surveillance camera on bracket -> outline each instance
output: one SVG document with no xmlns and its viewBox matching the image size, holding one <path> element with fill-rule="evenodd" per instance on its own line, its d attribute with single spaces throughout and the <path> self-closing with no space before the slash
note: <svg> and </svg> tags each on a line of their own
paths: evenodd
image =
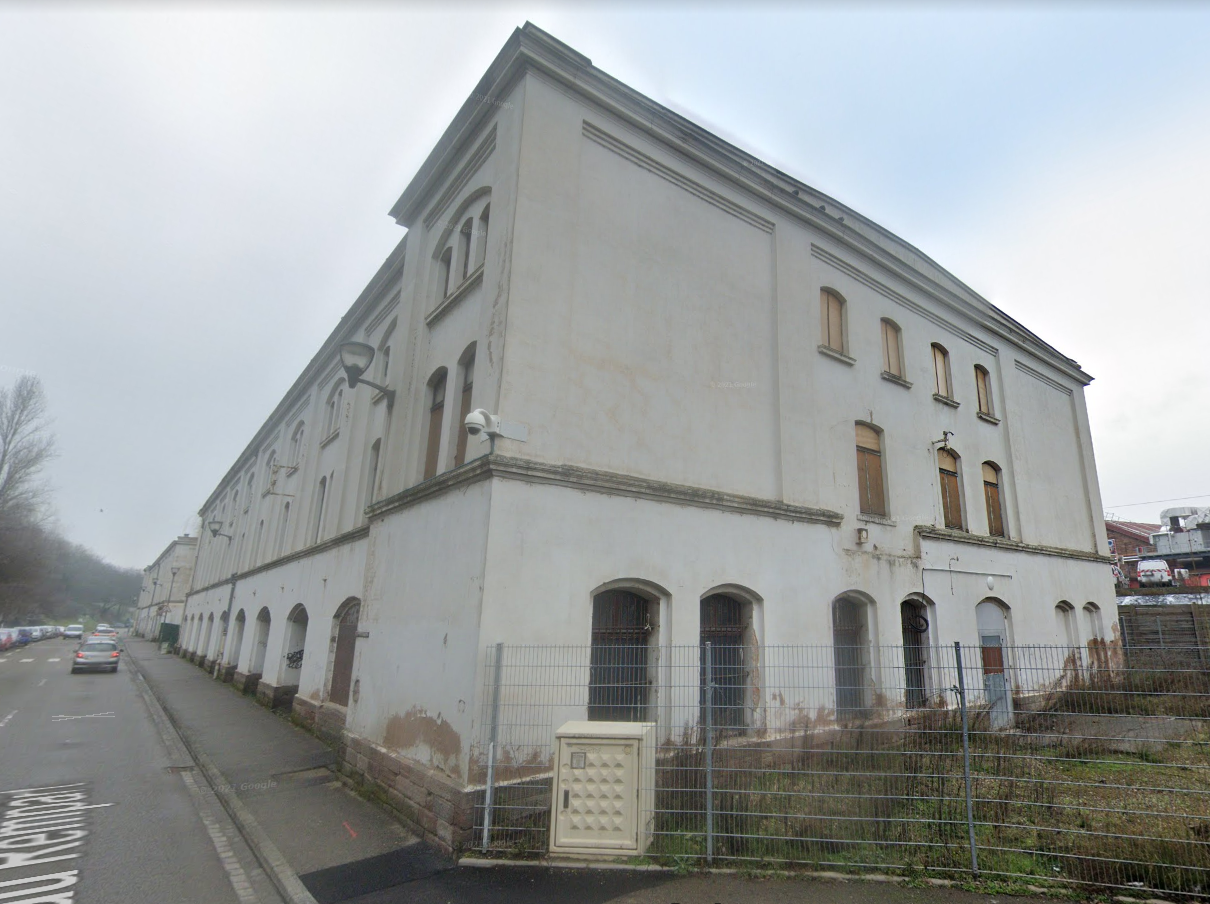
<svg viewBox="0 0 1210 904">
<path fill-rule="evenodd" d="M 469 436 L 480 436 L 491 441 L 493 450 L 495 439 L 499 437 L 526 443 L 528 436 L 528 430 L 527 425 L 505 421 L 483 409 L 476 409 L 468 414 L 464 422 L 464 426 Z"/>
</svg>

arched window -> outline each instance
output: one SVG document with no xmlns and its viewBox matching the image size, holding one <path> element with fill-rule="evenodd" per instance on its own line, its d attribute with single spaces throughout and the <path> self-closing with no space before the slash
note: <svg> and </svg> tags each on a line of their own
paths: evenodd
<svg viewBox="0 0 1210 904">
<path fill-rule="evenodd" d="M 462 465 L 466 459 L 466 451 L 468 435 L 462 425 L 470 412 L 474 377 L 475 350 L 473 344 L 470 349 L 466 352 L 460 365 L 461 379 L 461 398 L 456 450 L 454 463 L 455 467 Z"/>
<path fill-rule="evenodd" d="M 701 598 L 699 637 L 702 652 L 700 675 L 701 721 L 705 725 L 707 696 L 713 688 L 710 698 L 710 724 L 715 728 L 745 728 L 749 723 L 748 691 L 752 657 L 751 644 L 752 603 L 729 593 L 713 593 Z M 706 643 L 710 644 L 708 669 L 706 658 Z"/>
<path fill-rule="evenodd" d="M 833 648 L 837 719 L 841 721 L 861 716 L 869 707 L 870 673 L 870 636 L 866 603 L 858 598 L 843 596 L 833 601 Z"/>
<path fill-rule="evenodd" d="M 959 460 L 957 455 L 947 448 L 938 449 L 938 463 L 944 521 L 945 528 L 957 530 L 965 530 L 959 475 Z"/>
<path fill-rule="evenodd" d="M 952 399 L 952 384 L 950 376 L 949 356 L 947 350 L 938 343 L 932 343 L 933 364 L 935 375 L 935 394 L 945 399 Z"/>
<path fill-rule="evenodd" d="M 286 540 L 287 536 L 291 504 L 288 500 L 283 507 L 278 527 L 278 532 L 275 547 L 275 557 L 281 557 L 285 552 Z"/>
<path fill-rule="evenodd" d="M 299 421 L 293 431 L 290 446 L 290 457 L 288 467 L 295 469 L 299 467 L 301 462 L 304 449 L 305 425 L 304 421 Z"/>
<path fill-rule="evenodd" d="M 883 362 L 883 372 L 890 375 L 901 379 L 905 378 L 903 363 L 901 330 L 893 321 L 884 318 L 881 322 Z"/>
<path fill-rule="evenodd" d="M 975 365 L 975 373 L 979 413 L 994 417 L 994 413 L 990 377 L 988 370 L 980 365 Z"/>
<path fill-rule="evenodd" d="M 389 344 L 383 346 L 380 353 L 379 382 L 384 385 L 388 385 L 389 377 L 389 368 L 391 352 L 391 347 Z"/>
<path fill-rule="evenodd" d="M 652 618 L 658 604 L 633 590 L 613 589 L 598 593 L 593 600 L 589 686 L 588 719 L 603 721 L 647 721 L 649 700 L 651 647 L 653 631 Z"/>
<path fill-rule="evenodd" d="M 877 429 L 859 422 L 856 426 L 856 446 L 860 511 L 865 514 L 885 516 L 887 511 L 884 488 L 884 473 L 881 446 L 881 434 Z"/>
<path fill-rule="evenodd" d="M 277 466 L 276 457 L 276 450 L 272 450 L 266 458 L 265 473 L 266 475 L 265 486 L 261 496 L 276 491 Z"/>
<path fill-rule="evenodd" d="M 479 217 L 478 239 L 476 243 L 475 260 L 475 266 L 477 267 L 485 262 L 487 240 L 489 225 L 490 203 L 484 207 Z"/>
<path fill-rule="evenodd" d="M 910 708 L 918 708 L 927 705 L 930 690 L 928 676 L 930 645 L 930 623 L 928 605 L 924 599 L 908 598 L 901 602 L 901 627 L 905 673 L 905 705 Z"/>
<path fill-rule="evenodd" d="M 320 478 L 318 485 L 314 507 L 314 518 L 312 532 L 312 543 L 318 543 L 321 535 L 324 507 L 327 488 L 327 477 L 325 476 Z"/>
<path fill-rule="evenodd" d="M 245 502 L 243 511 L 246 512 L 249 510 L 254 494 L 255 484 L 255 473 L 250 471 L 247 475 L 246 482 Z"/>
<path fill-rule="evenodd" d="M 1068 601 L 1060 601 L 1055 607 L 1055 618 L 1060 641 L 1070 648 L 1075 648 L 1079 646 L 1079 639 L 1075 616 L 1074 608 Z"/>
<path fill-rule="evenodd" d="M 1001 489 L 1001 471 L 995 463 L 986 460 L 982 465 L 982 471 L 988 522 L 988 531 L 990 536 L 1001 537 L 1007 537 L 1004 522 Z"/>
<path fill-rule="evenodd" d="M 460 279 L 465 280 L 469 274 L 470 270 L 472 243 L 474 228 L 474 218 L 467 218 L 462 225 L 459 236 Z"/>
<path fill-rule="evenodd" d="M 344 384 L 343 380 L 339 380 L 329 393 L 325 411 L 324 435 L 325 439 L 338 431 L 341 423 L 341 415 L 343 404 L 343 392 Z"/>
<path fill-rule="evenodd" d="M 845 303 L 839 294 L 827 289 L 822 289 L 820 297 L 821 303 L 821 330 L 822 344 L 829 348 L 838 352 L 844 353 L 846 348 L 844 322 L 844 309 Z"/>
<path fill-rule="evenodd" d="M 364 509 L 374 502 L 375 495 L 375 487 L 379 465 L 381 439 L 376 439 L 371 446 L 367 466 Z"/>
<path fill-rule="evenodd" d="M 452 275 L 452 257 L 453 251 L 452 247 L 447 247 L 442 253 L 439 259 L 438 265 L 437 280 L 438 296 L 439 300 L 448 297 L 451 287 L 450 283 Z"/>
<path fill-rule="evenodd" d="M 1083 609 L 1085 617 L 1087 631 L 1090 639 L 1104 640 L 1104 629 L 1100 607 L 1094 603 L 1090 602 L 1084 605 Z"/>
<path fill-rule="evenodd" d="M 443 367 L 430 379 L 428 392 L 429 398 L 429 410 L 425 462 L 423 476 L 427 481 L 438 473 L 446 384 L 446 372 Z"/>
</svg>

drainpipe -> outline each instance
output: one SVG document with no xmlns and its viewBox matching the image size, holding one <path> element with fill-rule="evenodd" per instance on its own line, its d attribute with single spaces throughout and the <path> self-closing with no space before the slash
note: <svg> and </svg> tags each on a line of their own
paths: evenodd
<svg viewBox="0 0 1210 904">
<path fill-rule="evenodd" d="M 231 620 L 231 612 L 233 604 L 233 600 L 236 584 L 236 573 L 233 572 L 230 579 L 231 584 L 223 632 L 223 641 L 221 647 L 220 654 L 216 659 L 212 676 L 217 679 L 220 668 L 225 666 L 226 649 L 230 634 Z"/>
</svg>

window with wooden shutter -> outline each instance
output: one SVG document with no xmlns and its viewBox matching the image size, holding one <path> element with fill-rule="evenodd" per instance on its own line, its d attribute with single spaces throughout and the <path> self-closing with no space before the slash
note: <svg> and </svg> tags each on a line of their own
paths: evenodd
<svg viewBox="0 0 1210 904">
<path fill-rule="evenodd" d="M 989 377 L 989 372 L 984 368 L 980 366 L 976 366 L 975 371 L 978 400 L 978 409 L 981 413 L 994 416 Z"/>
<path fill-rule="evenodd" d="M 949 529 L 964 530 L 958 472 L 958 458 L 944 448 L 938 451 L 939 475 L 940 479 L 945 527 Z"/>
<path fill-rule="evenodd" d="M 424 475 L 425 480 L 433 477 L 437 474 L 445 395 L 445 386 L 446 380 L 443 372 L 432 384 L 431 393 L 432 400 L 430 407 Z"/>
<path fill-rule="evenodd" d="M 885 319 L 881 320 L 883 355 L 883 370 L 887 373 L 902 378 L 904 377 L 901 346 L 901 332 L 898 326 L 891 321 Z"/>
<path fill-rule="evenodd" d="M 845 352 L 843 316 L 843 310 L 844 302 L 838 295 L 824 288 L 821 292 L 821 333 L 823 344 L 836 351 Z"/>
<path fill-rule="evenodd" d="M 935 374 L 935 393 L 945 398 L 952 398 L 949 372 L 948 353 L 941 345 L 934 343 L 932 347 L 933 359 Z"/>
<path fill-rule="evenodd" d="M 866 424 L 856 424 L 856 444 L 860 511 L 865 514 L 886 516 L 886 509 L 881 450 L 881 437 L 878 431 Z"/>
<path fill-rule="evenodd" d="M 470 410 L 473 386 L 474 356 L 472 355 L 463 366 L 463 382 L 462 386 L 460 412 L 458 424 L 458 437 L 454 465 L 456 467 L 462 465 L 466 459 L 467 431 L 462 427 Z"/>
<path fill-rule="evenodd" d="M 984 462 L 982 467 L 986 506 L 987 510 L 989 536 L 1006 537 L 1004 525 L 1000 485 L 1000 471 L 992 462 Z"/>
</svg>

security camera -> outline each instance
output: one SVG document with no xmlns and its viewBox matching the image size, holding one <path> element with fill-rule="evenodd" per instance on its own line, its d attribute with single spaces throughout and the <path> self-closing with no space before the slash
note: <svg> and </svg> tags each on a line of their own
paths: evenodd
<svg viewBox="0 0 1210 904">
<path fill-rule="evenodd" d="M 481 433 L 485 432 L 490 436 L 496 432 L 496 418 L 483 409 L 476 409 L 468 414 L 463 424 L 469 436 L 477 436 Z"/>
</svg>

